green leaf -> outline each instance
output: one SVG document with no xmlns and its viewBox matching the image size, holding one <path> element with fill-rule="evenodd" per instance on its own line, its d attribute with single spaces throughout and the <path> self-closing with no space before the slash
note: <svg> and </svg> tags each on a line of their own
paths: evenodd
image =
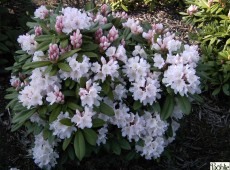
<svg viewBox="0 0 230 170">
<path fill-rule="evenodd" d="M 40 42 L 48 41 L 51 42 L 55 35 L 41 35 L 36 37 L 35 36 L 35 41 Z"/>
<path fill-rule="evenodd" d="M 111 28 L 112 28 L 113 24 L 112 23 L 108 23 L 101 26 L 102 31 L 103 30 L 107 30 Z"/>
<path fill-rule="evenodd" d="M 99 55 L 93 52 L 84 52 L 79 55 L 82 56 L 84 55 L 91 58 L 98 57 L 99 57 Z"/>
<path fill-rule="evenodd" d="M 82 51 L 93 51 L 99 48 L 99 45 L 98 44 L 90 43 L 84 44 L 83 42 L 83 45 L 81 47 Z M 85 52 L 84 54 L 86 55 Z"/>
<path fill-rule="evenodd" d="M 108 116 L 112 116 L 116 114 L 115 113 L 113 109 L 114 108 L 112 108 L 108 105 L 103 102 L 102 101 L 99 108 L 100 110 L 100 112 Z"/>
<path fill-rule="evenodd" d="M 126 139 L 122 138 L 119 140 L 118 139 L 118 143 L 119 143 L 121 148 L 127 150 L 131 150 L 131 145 L 130 144 Z"/>
<path fill-rule="evenodd" d="M 68 45 L 68 39 L 63 40 L 61 41 L 60 46 L 62 48 L 66 48 Z"/>
<path fill-rule="evenodd" d="M 136 110 L 140 109 L 142 106 L 141 102 L 138 100 L 139 101 L 135 101 L 133 105 L 133 109 Z"/>
<path fill-rule="evenodd" d="M 124 11 L 128 12 L 128 8 L 123 4 L 121 4 L 121 6 Z"/>
<path fill-rule="evenodd" d="M 173 111 L 174 107 L 174 100 L 173 96 L 169 95 L 168 96 L 167 94 L 166 99 L 163 106 L 161 114 L 161 118 L 164 120 L 165 120 L 170 117 Z"/>
<path fill-rule="evenodd" d="M 222 88 L 224 93 L 227 95 L 230 95 L 230 91 L 229 84 L 224 84 Z"/>
<path fill-rule="evenodd" d="M 102 91 L 106 94 L 108 94 L 110 91 L 110 83 L 107 81 L 105 81 L 102 86 Z"/>
<path fill-rule="evenodd" d="M 85 88 L 87 79 L 86 77 L 81 77 L 80 79 L 80 83 L 79 84 L 81 88 Z"/>
<path fill-rule="evenodd" d="M 24 122 L 32 116 L 36 111 L 36 109 L 32 109 L 32 110 L 23 111 L 15 115 L 14 116 L 12 120 L 12 123 L 23 123 Z"/>
<path fill-rule="evenodd" d="M 85 4 L 85 8 L 83 8 L 87 11 L 89 11 L 95 8 L 95 6 L 93 2 L 92 1 Z"/>
<path fill-rule="evenodd" d="M 35 61 L 37 62 L 32 62 L 24 64 L 22 68 L 25 69 L 33 68 L 37 68 L 50 65 L 52 63 L 49 61 Z"/>
<path fill-rule="evenodd" d="M 91 145 L 95 146 L 96 144 L 96 142 L 98 138 L 97 134 L 94 130 L 90 129 L 84 129 L 83 132 L 85 138 L 87 142 Z"/>
<path fill-rule="evenodd" d="M 51 41 L 43 41 L 43 42 L 39 44 L 36 50 L 37 51 L 45 51 L 49 49 L 49 44 L 50 46 Z"/>
<path fill-rule="evenodd" d="M 8 94 L 4 96 L 4 98 L 9 100 L 12 99 L 18 98 L 18 93 L 11 93 L 13 94 Z"/>
<path fill-rule="evenodd" d="M 194 94 L 192 95 L 190 94 L 188 95 L 196 101 L 200 103 L 204 103 L 204 99 L 199 95 L 198 94 Z"/>
<path fill-rule="evenodd" d="M 49 117 L 49 121 L 50 123 L 57 119 L 57 118 L 61 111 L 61 107 L 59 104 L 57 107 L 53 109 Z"/>
<path fill-rule="evenodd" d="M 105 122 L 104 120 L 96 118 L 97 119 L 93 119 L 92 122 L 93 126 L 91 127 L 96 128 L 104 126 Z"/>
<path fill-rule="evenodd" d="M 70 138 L 66 138 L 63 143 L 62 148 L 64 150 L 64 152 L 70 143 L 73 137 L 72 135 Z"/>
<path fill-rule="evenodd" d="M 66 72 L 68 72 L 72 71 L 71 67 L 67 64 L 65 63 L 58 63 L 58 67 L 62 70 Z"/>
<path fill-rule="evenodd" d="M 61 119 L 60 122 L 62 124 L 67 126 L 71 126 L 75 124 L 72 122 L 71 123 L 71 119 L 67 118 L 63 118 L 65 119 Z"/>
<path fill-rule="evenodd" d="M 84 137 L 81 130 L 78 130 L 75 135 L 74 143 L 74 147 L 75 153 L 78 159 L 81 161 L 85 155 L 85 142 Z"/>
<path fill-rule="evenodd" d="M 181 95 L 177 96 L 178 102 L 179 105 L 181 109 L 184 114 L 189 115 L 191 112 L 191 104 L 188 98 L 184 96 L 179 96 Z"/>
<path fill-rule="evenodd" d="M 81 113 L 83 110 L 84 109 L 80 106 L 72 102 L 68 102 L 67 105 L 70 109 L 75 110 L 79 110 Z"/>
<path fill-rule="evenodd" d="M 219 87 L 215 89 L 212 93 L 213 97 L 214 96 L 220 93 L 221 89 L 221 86 L 219 86 Z"/>
<path fill-rule="evenodd" d="M 43 137 L 46 141 L 52 134 L 52 130 L 51 132 L 50 130 L 45 128 L 43 131 Z"/>
<path fill-rule="evenodd" d="M 59 57 L 59 61 L 61 61 L 71 56 L 72 56 L 76 53 L 82 49 L 79 48 L 77 49 L 75 49 L 70 51 L 63 54 Z"/>
<path fill-rule="evenodd" d="M 121 153 L 121 148 L 117 141 L 114 140 L 111 142 L 113 154 L 114 152 L 116 155 L 120 155 Z"/>
</svg>

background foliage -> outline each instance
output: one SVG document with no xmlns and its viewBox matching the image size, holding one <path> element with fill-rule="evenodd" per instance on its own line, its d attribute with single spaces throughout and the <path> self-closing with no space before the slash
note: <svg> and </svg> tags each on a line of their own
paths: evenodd
<svg viewBox="0 0 230 170">
<path fill-rule="evenodd" d="M 207 75 L 205 90 L 211 90 L 213 95 L 219 94 L 220 92 L 226 95 L 230 96 L 230 33 L 230 18 L 229 13 L 230 5 L 230 1 L 222 1 L 192 0 L 187 0 L 186 2 L 188 7 L 191 5 L 195 5 L 198 7 L 198 11 L 192 15 L 188 15 L 187 13 L 180 13 L 184 15 L 184 19 L 188 24 L 192 24 L 195 28 L 198 34 L 192 38 L 199 41 L 201 49 L 202 57 L 202 61 L 205 66 L 203 66 L 203 69 Z"/>
</svg>

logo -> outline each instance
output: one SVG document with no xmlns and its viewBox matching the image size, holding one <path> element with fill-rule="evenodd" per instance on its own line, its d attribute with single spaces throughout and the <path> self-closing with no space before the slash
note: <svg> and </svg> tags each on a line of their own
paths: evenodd
<svg viewBox="0 0 230 170">
<path fill-rule="evenodd" d="M 230 170 L 230 162 L 210 162 L 210 170 Z"/>
</svg>

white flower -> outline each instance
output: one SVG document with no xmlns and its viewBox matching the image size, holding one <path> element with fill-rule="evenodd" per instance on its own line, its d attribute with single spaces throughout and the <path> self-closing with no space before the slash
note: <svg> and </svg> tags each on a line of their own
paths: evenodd
<svg viewBox="0 0 230 170">
<path fill-rule="evenodd" d="M 52 148 L 54 148 L 54 144 L 50 144 L 48 140 L 44 140 L 43 135 L 43 133 L 39 133 L 41 134 L 35 136 L 35 145 L 33 149 L 32 147 L 32 151 L 34 162 L 41 168 L 48 169 L 48 170 L 55 166 L 57 164 L 56 159 L 60 157 L 59 156 L 55 150 Z"/>
<path fill-rule="evenodd" d="M 122 100 L 122 98 L 126 98 L 127 96 L 127 90 L 124 88 L 126 87 L 121 84 L 118 84 L 115 88 L 113 92 L 114 92 L 114 95 L 115 99 L 120 100 Z"/>
<path fill-rule="evenodd" d="M 124 62 L 126 62 L 127 58 L 126 51 L 123 45 L 119 45 L 117 49 L 114 46 L 110 47 L 107 49 L 105 54 L 107 54 L 105 55 L 111 58 L 109 59 L 113 59 L 114 58 Z"/>
<path fill-rule="evenodd" d="M 124 67 L 123 72 L 126 74 L 129 79 L 129 81 L 134 81 L 138 82 L 139 81 L 144 77 L 146 76 L 149 71 L 150 66 L 144 59 L 137 56 L 135 57 L 129 58 Z"/>
<path fill-rule="evenodd" d="M 102 142 L 102 144 L 105 144 L 107 139 L 107 138 L 106 134 L 107 136 L 108 130 L 108 126 L 106 123 L 103 127 L 98 130 L 98 134 L 97 145 L 100 146 Z"/>
<path fill-rule="evenodd" d="M 37 123 L 38 125 L 45 126 L 46 124 L 46 122 L 42 119 L 40 117 L 38 113 L 34 113 L 30 118 L 30 121 L 34 123 Z"/>
<path fill-rule="evenodd" d="M 68 112 L 65 113 L 61 112 L 55 121 L 53 121 L 50 125 L 50 130 L 53 130 L 53 135 L 54 135 L 60 138 L 61 139 L 69 138 L 73 132 L 75 132 L 77 129 L 75 127 L 71 126 L 67 126 L 62 124 L 60 121 L 61 120 L 65 118 L 70 118 Z"/>
<path fill-rule="evenodd" d="M 92 24 L 92 21 L 91 17 L 88 16 L 86 12 L 77 9 L 77 8 L 65 7 L 67 8 L 63 8 L 61 12 L 63 15 L 62 22 L 63 26 L 62 31 L 63 32 L 67 34 L 71 33 L 73 31 L 79 29 L 89 29 Z"/>
<path fill-rule="evenodd" d="M 54 91 L 48 93 L 46 99 L 49 103 L 50 101 L 50 105 L 52 105 L 54 103 L 59 103 L 63 104 L 64 102 L 64 96 L 60 90 L 59 90 L 58 86 L 55 85 L 54 87 Z"/>
<path fill-rule="evenodd" d="M 95 115 L 95 112 L 91 111 L 93 110 L 87 107 L 85 107 L 83 112 L 81 112 L 78 110 L 76 110 L 76 114 L 71 118 L 71 122 L 75 123 L 77 127 L 82 129 L 87 128 L 91 128 L 92 126 L 92 116 Z"/>
<path fill-rule="evenodd" d="M 26 86 L 23 90 L 18 93 L 20 93 L 18 97 L 19 101 L 20 102 L 21 102 L 23 106 L 27 107 L 27 109 L 31 108 L 31 106 L 35 106 L 44 104 L 43 103 L 42 100 L 42 96 L 39 90 L 35 88 L 32 86 Z"/>
<path fill-rule="evenodd" d="M 134 100 L 140 100 L 141 103 L 143 103 L 143 105 L 147 105 L 149 103 L 151 105 L 155 102 L 157 98 L 160 98 L 160 94 L 158 93 L 162 90 L 159 89 L 160 85 L 158 81 L 150 78 L 149 77 L 144 80 L 144 79 L 138 82 L 132 84 L 133 87 L 130 88 L 129 91 L 132 92 L 132 97 L 133 95 Z"/>
<path fill-rule="evenodd" d="M 138 55 L 143 58 L 147 59 L 147 55 L 143 48 L 142 49 L 140 45 L 136 45 L 135 48 L 135 49 L 132 53 L 133 56 L 137 56 Z"/>
<path fill-rule="evenodd" d="M 135 21 L 132 17 L 132 19 L 129 18 L 126 22 L 122 24 L 124 26 L 122 27 L 130 28 L 132 33 L 134 34 L 138 34 L 143 32 L 143 29 L 140 25 L 139 21 Z"/>
<path fill-rule="evenodd" d="M 34 13 L 35 17 L 36 18 L 45 19 L 49 13 L 49 12 L 46 7 L 42 5 L 43 6 L 41 6 L 37 9 L 36 9 Z"/>
<path fill-rule="evenodd" d="M 31 35 L 27 34 L 25 35 L 20 35 L 17 40 L 21 47 L 23 51 L 25 51 L 29 54 L 33 54 L 35 51 L 37 47 L 37 42 L 34 40 L 35 36 L 34 34 Z"/>
<path fill-rule="evenodd" d="M 44 51 L 35 51 L 33 57 L 33 62 L 38 61 L 44 61 L 45 60 L 45 56 L 43 52 Z"/>
<path fill-rule="evenodd" d="M 200 91 L 199 85 L 200 85 L 199 77 L 195 75 L 196 72 L 194 68 L 189 66 L 190 65 L 177 64 L 179 65 L 173 65 L 169 66 L 167 70 L 164 73 L 164 77 L 162 80 L 162 81 L 166 86 L 170 86 L 174 91 L 176 95 L 178 92 L 181 96 L 188 95 L 188 93 L 194 94 L 195 93 L 199 93 Z"/>
<path fill-rule="evenodd" d="M 160 69 L 164 67 L 163 66 L 165 65 L 165 62 L 161 55 L 162 54 L 155 53 L 154 56 L 153 61 L 154 59 L 154 66 Z"/>
<path fill-rule="evenodd" d="M 98 83 L 92 83 L 92 80 L 91 79 L 86 82 L 86 88 L 80 88 L 79 93 L 81 101 L 82 106 L 86 106 L 87 105 L 89 107 L 93 107 L 93 105 L 94 105 L 98 106 L 99 104 L 99 100 L 100 102 L 101 98 L 98 94 L 100 93 L 101 89 L 101 88 Z"/>
</svg>

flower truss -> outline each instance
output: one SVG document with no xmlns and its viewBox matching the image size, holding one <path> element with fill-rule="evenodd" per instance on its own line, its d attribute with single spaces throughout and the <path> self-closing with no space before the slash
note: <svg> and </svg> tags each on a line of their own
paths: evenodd
<svg viewBox="0 0 230 170">
<path fill-rule="evenodd" d="M 15 63 L 12 67 L 11 87 L 6 98 L 11 100 L 8 106 L 13 110 L 13 123 L 12 130 L 16 130 L 22 126 L 24 126 L 35 135 L 35 143 L 32 153 L 35 162 L 39 167 L 49 169 L 55 166 L 58 158 L 74 149 L 76 155 L 75 159 L 82 160 L 86 153 L 92 151 L 90 145 L 97 149 L 103 148 L 104 144 L 110 146 L 110 151 L 116 154 L 129 154 L 132 149 L 147 159 L 156 159 L 161 155 L 167 145 L 174 140 L 176 131 L 179 127 L 179 120 L 185 114 L 189 114 L 191 110 L 190 100 L 200 92 L 200 83 L 199 78 L 196 74 L 196 67 L 199 60 L 197 46 L 184 45 L 179 41 L 175 39 L 175 35 L 164 28 L 162 24 L 144 24 L 132 18 L 128 18 L 126 13 L 111 13 L 107 4 L 101 7 L 88 11 L 67 7 L 54 11 L 42 6 L 35 11 L 34 23 L 27 24 L 32 29 L 27 34 L 19 36 L 18 42 L 23 50 L 16 51 Z M 68 158 L 74 159 L 70 154 Z M 62 145 L 62 151 L 58 146 Z"/>
</svg>

